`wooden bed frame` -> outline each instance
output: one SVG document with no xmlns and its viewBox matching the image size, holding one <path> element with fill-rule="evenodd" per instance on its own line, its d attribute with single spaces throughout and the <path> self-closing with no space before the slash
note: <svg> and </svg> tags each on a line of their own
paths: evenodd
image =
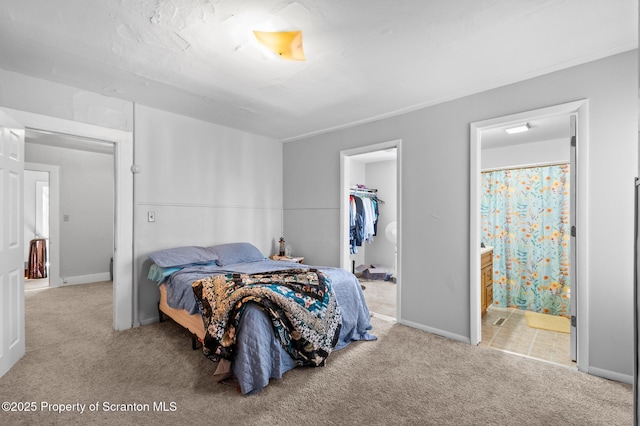
<svg viewBox="0 0 640 426">
<path fill-rule="evenodd" d="M 177 323 L 188 330 L 192 335 L 192 348 L 195 350 L 199 348 L 198 341 L 202 343 L 204 339 L 205 333 L 204 325 L 201 314 L 190 314 L 185 310 L 172 308 L 167 303 L 167 293 L 165 284 L 164 283 L 159 286 L 160 292 L 160 300 L 158 304 L 159 319 L 161 323 L 164 321 L 163 314 L 165 314 Z"/>
</svg>

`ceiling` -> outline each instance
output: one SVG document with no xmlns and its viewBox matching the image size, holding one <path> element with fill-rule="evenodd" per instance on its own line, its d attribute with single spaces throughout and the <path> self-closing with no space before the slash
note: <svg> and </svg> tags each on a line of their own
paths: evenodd
<svg viewBox="0 0 640 426">
<path fill-rule="evenodd" d="M 546 141 L 563 139 L 569 144 L 570 132 L 570 119 L 568 114 L 564 114 L 534 119 L 519 123 L 483 130 L 481 134 L 481 141 L 482 149 L 490 149 L 522 144 L 542 142 Z M 529 130 L 525 132 L 512 134 L 508 134 L 505 129 L 514 127 L 520 124 L 529 124 Z"/>
<path fill-rule="evenodd" d="M 397 148 L 388 148 L 390 149 L 385 149 L 349 156 L 350 160 L 365 164 L 376 162 L 395 160 L 397 159 Z"/>
<path fill-rule="evenodd" d="M 284 141 L 378 119 L 464 96 L 636 48 L 638 44 L 637 0 L 297 0 L 2 0 L 0 11 L 0 68 L 224 125 Z M 295 30 L 302 30 L 306 61 L 284 61 L 266 57 L 257 47 L 251 30 Z"/>
</svg>

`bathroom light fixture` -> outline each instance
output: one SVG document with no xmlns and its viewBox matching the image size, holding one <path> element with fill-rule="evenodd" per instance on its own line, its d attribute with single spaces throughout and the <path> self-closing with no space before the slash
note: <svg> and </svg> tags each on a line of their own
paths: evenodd
<svg viewBox="0 0 640 426">
<path fill-rule="evenodd" d="M 525 132 L 529 130 L 531 126 L 530 127 L 529 123 L 526 123 L 521 125 L 505 129 L 505 133 L 512 134 Z"/>
<path fill-rule="evenodd" d="M 305 57 L 303 49 L 302 38 L 302 31 L 281 31 L 277 32 L 253 31 L 256 40 L 270 52 L 285 60 L 293 60 L 304 61 Z"/>
</svg>

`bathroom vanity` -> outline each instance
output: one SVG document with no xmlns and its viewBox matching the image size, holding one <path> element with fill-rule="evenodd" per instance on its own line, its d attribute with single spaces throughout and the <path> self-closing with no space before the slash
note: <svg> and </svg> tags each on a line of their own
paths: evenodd
<svg viewBox="0 0 640 426">
<path fill-rule="evenodd" d="M 480 288 L 481 296 L 481 315 L 483 316 L 486 314 L 488 306 L 492 305 L 493 301 L 493 269 L 492 265 L 493 249 L 492 247 L 481 248 L 481 278 L 480 282 L 481 290 Z"/>
</svg>

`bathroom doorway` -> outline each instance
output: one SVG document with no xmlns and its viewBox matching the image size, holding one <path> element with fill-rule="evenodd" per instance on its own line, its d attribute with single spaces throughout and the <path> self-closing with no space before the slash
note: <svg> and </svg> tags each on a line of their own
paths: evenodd
<svg viewBox="0 0 640 426">
<path fill-rule="evenodd" d="M 581 338 L 586 335 L 586 322 L 576 321 L 578 317 L 586 317 L 588 307 L 576 303 L 578 292 L 586 292 L 586 281 L 581 273 L 579 252 L 576 248 L 576 213 L 584 199 L 576 190 L 580 176 L 584 176 L 586 169 L 577 167 L 586 152 L 586 100 L 471 124 L 471 130 L 471 272 L 471 339 L 473 344 L 480 344 L 535 358 L 542 358 L 546 356 L 536 344 L 536 340 L 550 350 L 546 360 L 567 365 L 586 365 L 586 343 Z M 492 231 L 485 229 L 486 235 L 482 235 L 481 209 L 488 210 L 487 206 L 481 207 L 483 191 L 481 171 L 510 170 L 493 181 L 501 183 L 504 176 L 515 174 L 517 169 L 531 173 L 559 167 L 566 172 L 567 188 L 566 203 L 571 205 L 567 213 L 564 235 L 553 235 L 559 242 L 567 245 L 568 258 L 562 262 L 568 268 L 560 273 L 560 280 L 534 270 L 529 271 L 536 281 L 528 278 L 519 283 L 520 275 L 514 279 L 503 276 L 498 267 L 493 267 L 491 277 L 497 281 L 490 282 L 492 308 L 487 309 L 482 302 L 483 284 L 488 280 L 480 279 L 481 269 L 480 254 L 484 249 L 480 245 Z M 547 296 L 570 299 L 560 316 L 564 316 L 563 333 L 559 338 L 546 330 L 537 328 L 528 313 L 525 321 L 524 311 L 527 301 L 522 291 L 507 304 L 495 294 L 512 289 L 517 290 L 524 287 L 527 291 L 534 288 Z M 507 142 L 505 130 L 519 126 L 526 128 L 518 143 Z M 502 248 L 492 255 L 493 261 L 504 262 L 507 255 Z M 520 263 L 531 262 L 531 255 L 521 250 L 522 259 L 514 259 Z M 536 299 L 534 311 L 545 313 L 549 310 L 538 305 L 540 299 Z M 570 288 L 564 285 L 565 277 L 571 289 L 562 295 L 561 290 Z M 510 234 L 494 240 L 501 244 Z M 511 212 L 513 218 L 525 212 Z M 548 237 L 535 235 L 540 241 Z M 581 323 L 581 328 L 577 330 L 576 323 Z M 527 155 L 526 160 L 522 161 L 522 154 Z M 562 179 L 554 178 L 557 184 Z M 554 126 L 559 129 L 553 133 Z M 576 147 L 582 148 L 582 154 Z"/>
</svg>

